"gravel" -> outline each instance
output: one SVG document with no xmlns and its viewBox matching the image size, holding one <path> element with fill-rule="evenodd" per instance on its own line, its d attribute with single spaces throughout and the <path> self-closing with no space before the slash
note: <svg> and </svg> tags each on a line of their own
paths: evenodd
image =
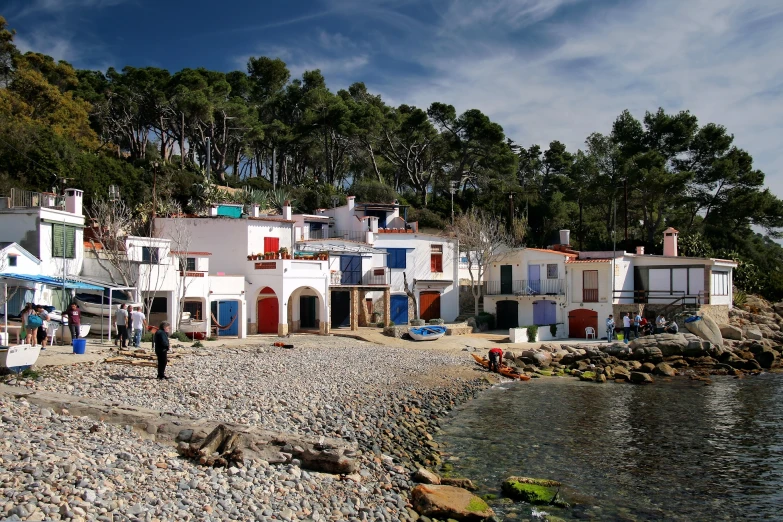
<svg viewBox="0 0 783 522">
<path fill-rule="evenodd" d="M 19 380 L 18 386 L 72 394 L 191 416 L 255 425 L 271 430 L 341 438 L 358 443 L 360 472 L 352 478 L 305 471 L 294 465 L 279 466 L 246 462 L 244 468 L 204 468 L 178 457 L 172 446 L 145 440 L 129 429 L 65 415 L 17 400 L 0 399 L 0 429 L 4 434 L 0 446 L 0 515 L 15 520 L 196 520 L 413 520 L 408 499 L 411 472 L 419 465 L 438 465 L 439 457 L 433 437 L 439 429 L 437 421 L 458 404 L 471 398 L 488 384 L 467 374 L 471 362 L 465 354 L 387 347 L 336 337 L 293 337 L 294 350 L 265 346 L 213 349 L 209 352 L 187 350 L 166 370 L 173 378 L 165 382 L 155 379 L 155 368 L 105 364 L 47 368 L 38 380 Z"/>
</svg>

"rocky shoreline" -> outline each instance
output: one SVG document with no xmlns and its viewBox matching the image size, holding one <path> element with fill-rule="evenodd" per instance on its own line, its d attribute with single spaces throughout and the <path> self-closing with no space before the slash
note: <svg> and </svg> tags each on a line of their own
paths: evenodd
<svg viewBox="0 0 783 522">
<path fill-rule="evenodd" d="M 301 338 L 295 351 L 257 347 L 227 350 L 217 355 L 188 350 L 172 369 L 173 380 L 161 383 L 152 378 L 153 369 L 103 364 L 48 369 L 37 380 L 10 379 L 21 389 L 66 393 L 81 397 L 110 398 L 124 404 L 274 429 L 310 436 L 337 437 L 357 444 L 358 473 L 348 476 L 306 471 L 298 460 L 278 465 L 255 461 L 231 468 L 207 468 L 178 457 L 174 446 L 153 442 L 131 429 L 36 406 L 23 399 L 2 398 L 2 429 L 8 433 L 0 457 L 0 491 L 7 500 L 0 512 L 11 520 L 112 520 L 114 516 L 131 520 L 425 520 L 412 509 L 410 491 L 416 484 L 411 477 L 420 466 L 438 467 L 441 458 L 433 439 L 445 414 L 490 385 L 483 373 L 473 373 L 473 362 L 463 354 L 389 348 L 338 338 Z"/>
</svg>

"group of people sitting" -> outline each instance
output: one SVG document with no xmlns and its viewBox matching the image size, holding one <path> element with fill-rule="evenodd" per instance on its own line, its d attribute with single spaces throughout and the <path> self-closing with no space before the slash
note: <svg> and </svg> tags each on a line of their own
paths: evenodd
<svg viewBox="0 0 783 522">
<path fill-rule="evenodd" d="M 666 333 L 678 334 L 679 328 L 676 321 L 667 322 L 663 314 L 659 314 L 653 323 L 651 323 L 637 312 L 632 319 L 630 313 L 622 313 L 623 339 L 625 344 L 629 343 L 631 339 L 653 334 Z M 612 343 L 615 339 L 616 324 L 613 315 L 610 314 L 606 322 L 607 341 Z"/>
<path fill-rule="evenodd" d="M 30 303 L 26 303 L 20 313 L 22 324 L 21 338 L 25 344 L 40 344 L 42 351 L 46 349 L 49 333 L 50 313 L 44 305 Z M 63 315 L 63 321 L 67 321 L 71 333 L 72 339 L 78 339 L 81 322 L 81 313 L 77 304 L 73 302 Z"/>
</svg>

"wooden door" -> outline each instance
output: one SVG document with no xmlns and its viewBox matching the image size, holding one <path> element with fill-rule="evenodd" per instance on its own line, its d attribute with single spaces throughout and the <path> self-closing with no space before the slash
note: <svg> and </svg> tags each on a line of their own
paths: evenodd
<svg viewBox="0 0 783 522">
<path fill-rule="evenodd" d="M 533 323 L 536 325 L 548 325 L 556 323 L 556 303 L 553 301 L 542 300 L 533 302 L 533 315 L 534 319 Z"/>
<path fill-rule="evenodd" d="M 509 295 L 513 293 L 513 286 L 512 265 L 501 265 L 500 270 L 500 294 L 505 295 Z"/>
<path fill-rule="evenodd" d="M 330 295 L 331 297 L 331 306 L 330 319 L 332 328 L 337 328 L 350 326 L 350 293 L 347 291 L 332 291 Z"/>
<path fill-rule="evenodd" d="M 300 296 L 300 328 L 316 328 L 316 302 L 317 298 L 313 296 Z"/>
<path fill-rule="evenodd" d="M 580 308 L 569 311 L 568 317 L 569 321 L 569 337 L 574 338 L 586 338 L 586 327 L 592 327 L 595 331 L 598 338 L 598 316 L 597 312 L 593 310 Z"/>
<path fill-rule="evenodd" d="M 257 307 L 257 327 L 258 333 L 270 333 L 274 334 L 278 333 L 279 315 L 279 303 L 277 297 L 266 297 L 259 300 Z"/>
<path fill-rule="evenodd" d="M 518 307 L 519 303 L 516 301 L 499 301 L 497 304 L 496 314 L 497 322 L 496 327 L 499 329 L 519 328 L 519 323 L 518 316 L 519 318 Z"/>
<path fill-rule="evenodd" d="M 396 325 L 403 325 L 408 324 L 408 303 L 409 299 L 407 295 L 392 295 L 390 300 L 391 316 L 391 320 Z"/>
<path fill-rule="evenodd" d="M 537 295 L 541 293 L 540 265 L 528 265 L 528 282 L 527 286 L 532 294 Z"/>
<path fill-rule="evenodd" d="M 420 292 L 420 318 L 426 320 L 437 319 L 441 317 L 440 306 L 440 292 Z"/>
</svg>

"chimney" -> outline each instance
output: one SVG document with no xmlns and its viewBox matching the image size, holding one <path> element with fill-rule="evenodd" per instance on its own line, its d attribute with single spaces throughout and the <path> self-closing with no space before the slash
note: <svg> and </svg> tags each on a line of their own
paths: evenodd
<svg viewBox="0 0 783 522">
<path fill-rule="evenodd" d="M 668 227 L 664 232 L 663 249 L 663 255 L 665 256 L 674 257 L 678 256 L 678 231 L 672 227 Z"/>
<path fill-rule="evenodd" d="M 65 211 L 73 214 L 82 215 L 83 191 L 78 189 L 70 188 L 65 190 Z"/>
<path fill-rule="evenodd" d="M 636 249 L 636 255 L 644 255 L 645 247 L 643 246 L 637 246 Z"/>
<path fill-rule="evenodd" d="M 347 196 L 347 204 L 348 210 L 353 210 L 355 205 L 355 196 Z"/>
<path fill-rule="evenodd" d="M 291 220 L 292 218 L 292 209 L 291 204 L 289 200 L 284 201 L 283 210 L 283 219 L 287 220 Z"/>
<path fill-rule="evenodd" d="M 260 215 L 260 205 L 258 204 L 252 204 L 251 209 L 251 214 L 250 212 L 251 217 L 258 218 Z"/>
<path fill-rule="evenodd" d="M 563 245 L 570 245 L 570 230 L 560 230 L 559 232 L 560 240 L 560 244 Z"/>
</svg>

